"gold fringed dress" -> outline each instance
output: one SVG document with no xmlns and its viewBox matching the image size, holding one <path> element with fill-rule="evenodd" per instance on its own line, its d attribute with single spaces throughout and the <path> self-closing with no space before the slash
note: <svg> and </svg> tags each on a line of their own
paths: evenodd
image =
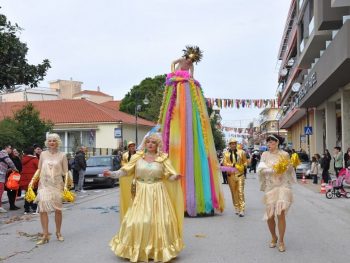
<svg viewBox="0 0 350 263">
<path fill-rule="evenodd" d="M 133 262 L 153 260 L 156 262 L 167 262 L 176 257 L 184 247 L 182 238 L 183 232 L 182 228 L 184 213 L 183 195 L 179 181 L 171 181 L 171 176 L 177 174 L 171 165 L 167 155 L 163 154 L 154 161 L 149 163 L 143 159 L 144 155 L 142 152 L 134 154 L 129 163 L 122 167 L 120 171 L 127 173 L 126 177 L 131 181 L 134 176 L 134 171 L 137 180 L 136 195 L 132 202 L 129 194 L 121 197 L 121 202 L 129 203 L 129 207 L 125 214 L 121 214 L 121 225 L 119 231 L 110 242 L 111 249 L 117 256 L 128 259 Z M 130 193 L 130 183 L 127 187 Z"/>
<path fill-rule="evenodd" d="M 34 202 L 38 204 L 38 212 L 48 212 L 56 210 L 56 209 L 61 210 L 62 208 L 62 192 L 64 187 L 63 176 L 68 170 L 68 164 L 67 159 L 64 153 L 60 152 L 54 153 L 53 154 L 48 151 L 43 151 L 40 156 L 39 163 L 40 174 L 39 181 L 37 196 Z"/>
<path fill-rule="evenodd" d="M 271 153 L 268 151 L 263 153 L 259 164 L 257 170 L 261 184 L 261 190 L 265 192 L 265 194 L 263 198 L 263 202 L 266 206 L 266 210 L 264 216 L 264 221 L 276 215 L 280 215 L 282 211 L 287 212 L 291 205 L 293 201 L 293 196 L 291 186 L 292 183 L 296 183 L 296 178 L 294 169 L 291 164 L 286 171 L 286 172 L 281 175 L 277 175 L 273 173 L 273 167 L 281 158 L 285 158 L 289 159 L 289 155 L 286 151 L 279 150 L 275 153 Z"/>
</svg>

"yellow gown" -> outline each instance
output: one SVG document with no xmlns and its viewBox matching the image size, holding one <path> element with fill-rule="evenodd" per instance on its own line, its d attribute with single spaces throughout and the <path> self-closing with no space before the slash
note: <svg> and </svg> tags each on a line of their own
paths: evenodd
<svg viewBox="0 0 350 263">
<path fill-rule="evenodd" d="M 135 177 L 137 181 L 135 198 L 132 202 L 129 194 L 126 196 L 121 195 L 121 201 L 126 198 L 130 205 L 125 214 L 121 213 L 121 225 L 119 231 L 110 242 L 111 249 L 117 256 L 128 259 L 132 262 L 136 262 L 140 261 L 147 262 L 150 258 L 156 262 L 167 262 L 176 257 L 184 247 L 183 240 L 183 228 L 182 230 L 184 211 L 183 194 L 179 180 L 175 181 L 168 180 L 170 176 L 177 174 L 171 165 L 167 155 L 162 154 L 153 162 L 149 163 L 145 161 L 143 152 L 135 154 L 131 159 L 130 162 L 121 168 L 122 171 L 128 173 L 128 177 Z M 130 193 L 130 185 L 123 187 L 128 187 Z"/>
</svg>

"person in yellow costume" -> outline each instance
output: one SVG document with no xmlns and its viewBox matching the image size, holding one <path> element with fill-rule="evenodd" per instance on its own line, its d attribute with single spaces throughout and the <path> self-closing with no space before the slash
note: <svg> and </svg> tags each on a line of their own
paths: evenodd
<svg viewBox="0 0 350 263">
<path fill-rule="evenodd" d="M 128 149 L 129 150 L 124 153 L 123 153 L 121 162 L 121 166 L 123 166 L 129 162 L 133 154 L 134 155 L 136 152 L 136 144 L 134 142 L 130 141 L 129 141 L 127 145 Z"/>
<path fill-rule="evenodd" d="M 245 184 L 244 169 L 247 165 L 247 161 L 246 154 L 242 149 L 237 149 L 237 140 L 233 138 L 229 142 L 229 149 L 224 153 L 223 162 L 222 162 L 224 166 L 233 167 L 235 168 L 233 172 L 228 172 L 228 176 L 227 178 L 231 193 L 234 206 L 236 213 L 240 217 L 244 217 L 245 208 L 244 185 Z"/>
<path fill-rule="evenodd" d="M 159 134 L 153 134 L 145 137 L 144 150 L 140 151 L 133 155 L 129 162 L 116 172 L 105 171 L 104 175 L 116 178 L 125 176 L 132 178 L 129 185 L 122 186 L 127 187 L 129 194 L 121 195 L 121 202 L 128 202 L 128 209 L 125 211 L 121 211 L 121 223 L 119 231 L 110 242 L 110 246 L 112 250 L 117 256 L 128 259 L 132 262 L 142 261 L 147 262 L 152 259 L 155 262 L 167 262 L 176 257 L 184 247 L 183 240 L 183 227 L 184 207 L 183 194 L 179 178 L 180 177 L 171 164 L 167 154 L 160 151 L 162 142 Z M 136 194 L 133 199 L 130 192 L 132 179 L 136 179 Z"/>
<path fill-rule="evenodd" d="M 130 191 L 130 190 L 127 186 L 131 184 L 132 178 L 131 176 L 124 176 L 120 178 L 119 179 L 120 193 L 121 195 L 130 197 L 130 198 L 122 200 L 121 199 L 120 206 L 120 215 L 125 214 L 127 209 L 128 209 L 129 203 L 129 199 L 131 198 Z M 122 167 L 129 163 L 131 159 L 131 158 L 136 152 L 136 145 L 133 141 L 129 141 L 127 145 L 128 149 L 128 151 L 124 152 L 122 156 L 121 164 L 121 168 Z"/>
</svg>

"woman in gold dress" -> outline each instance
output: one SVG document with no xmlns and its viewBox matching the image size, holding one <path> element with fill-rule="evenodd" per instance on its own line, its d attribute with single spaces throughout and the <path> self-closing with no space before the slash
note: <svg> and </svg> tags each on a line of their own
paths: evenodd
<svg viewBox="0 0 350 263">
<path fill-rule="evenodd" d="M 172 166 L 166 154 L 160 152 L 161 146 L 161 141 L 160 136 L 155 133 L 146 137 L 144 145 L 145 150 L 138 152 L 132 156 L 131 160 L 117 172 L 105 171 L 104 175 L 115 177 L 124 176 L 129 178 L 128 194 L 121 195 L 121 202 L 127 200 L 129 207 L 125 214 L 121 213 L 121 225 L 119 231 L 110 242 L 111 249 L 117 256 L 128 259 L 132 262 L 136 262 L 141 261 L 146 262 L 150 259 L 156 262 L 167 262 L 176 257 L 183 248 L 183 231 L 182 227 L 183 223 L 184 211 L 183 195 L 179 180 L 180 176 L 176 172 Z M 130 190 L 131 182 L 134 178 L 136 181 L 136 194 L 134 198 L 131 197 Z"/>
<path fill-rule="evenodd" d="M 268 227 L 272 237 L 269 247 L 273 248 L 277 246 L 277 242 L 279 239 L 278 249 L 281 253 L 285 251 L 284 237 L 286 228 L 286 214 L 293 201 L 293 197 L 291 188 L 291 184 L 296 182 L 295 172 L 290 162 L 289 153 L 279 149 L 279 145 L 283 142 L 283 138 L 277 135 L 271 135 L 267 137 L 268 151 L 263 153 L 257 170 L 261 181 L 261 190 L 265 192 L 264 198 L 264 202 L 266 206 L 266 211 L 264 217 L 267 221 Z M 277 174 L 276 169 L 276 164 L 280 163 L 285 162 L 285 169 L 281 174 Z M 278 220 L 278 226 L 279 238 L 276 233 L 276 227 L 275 216 Z"/>
<path fill-rule="evenodd" d="M 45 144 L 48 150 L 41 152 L 38 169 L 34 175 L 28 187 L 32 187 L 39 180 L 38 190 L 38 194 L 34 202 L 38 204 L 38 212 L 40 213 L 40 217 L 43 233 L 42 239 L 37 242 L 38 245 L 46 244 L 49 240 L 48 221 L 48 212 L 55 211 L 56 236 L 59 241 L 65 241 L 61 234 L 62 216 L 62 194 L 64 187 L 68 187 L 64 184 L 63 177 L 64 175 L 66 178 L 65 182 L 68 182 L 68 162 L 65 153 L 59 151 L 59 147 L 62 143 L 58 134 L 53 133 L 48 135 Z"/>
</svg>

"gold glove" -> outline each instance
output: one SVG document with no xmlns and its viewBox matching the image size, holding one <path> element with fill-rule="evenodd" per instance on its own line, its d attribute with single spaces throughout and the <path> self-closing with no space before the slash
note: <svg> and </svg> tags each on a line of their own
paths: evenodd
<svg viewBox="0 0 350 263">
<path fill-rule="evenodd" d="M 37 169 L 30 182 L 28 186 L 28 187 L 33 188 L 33 185 L 37 182 L 39 181 L 40 175 L 40 169 Z"/>
</svg>

